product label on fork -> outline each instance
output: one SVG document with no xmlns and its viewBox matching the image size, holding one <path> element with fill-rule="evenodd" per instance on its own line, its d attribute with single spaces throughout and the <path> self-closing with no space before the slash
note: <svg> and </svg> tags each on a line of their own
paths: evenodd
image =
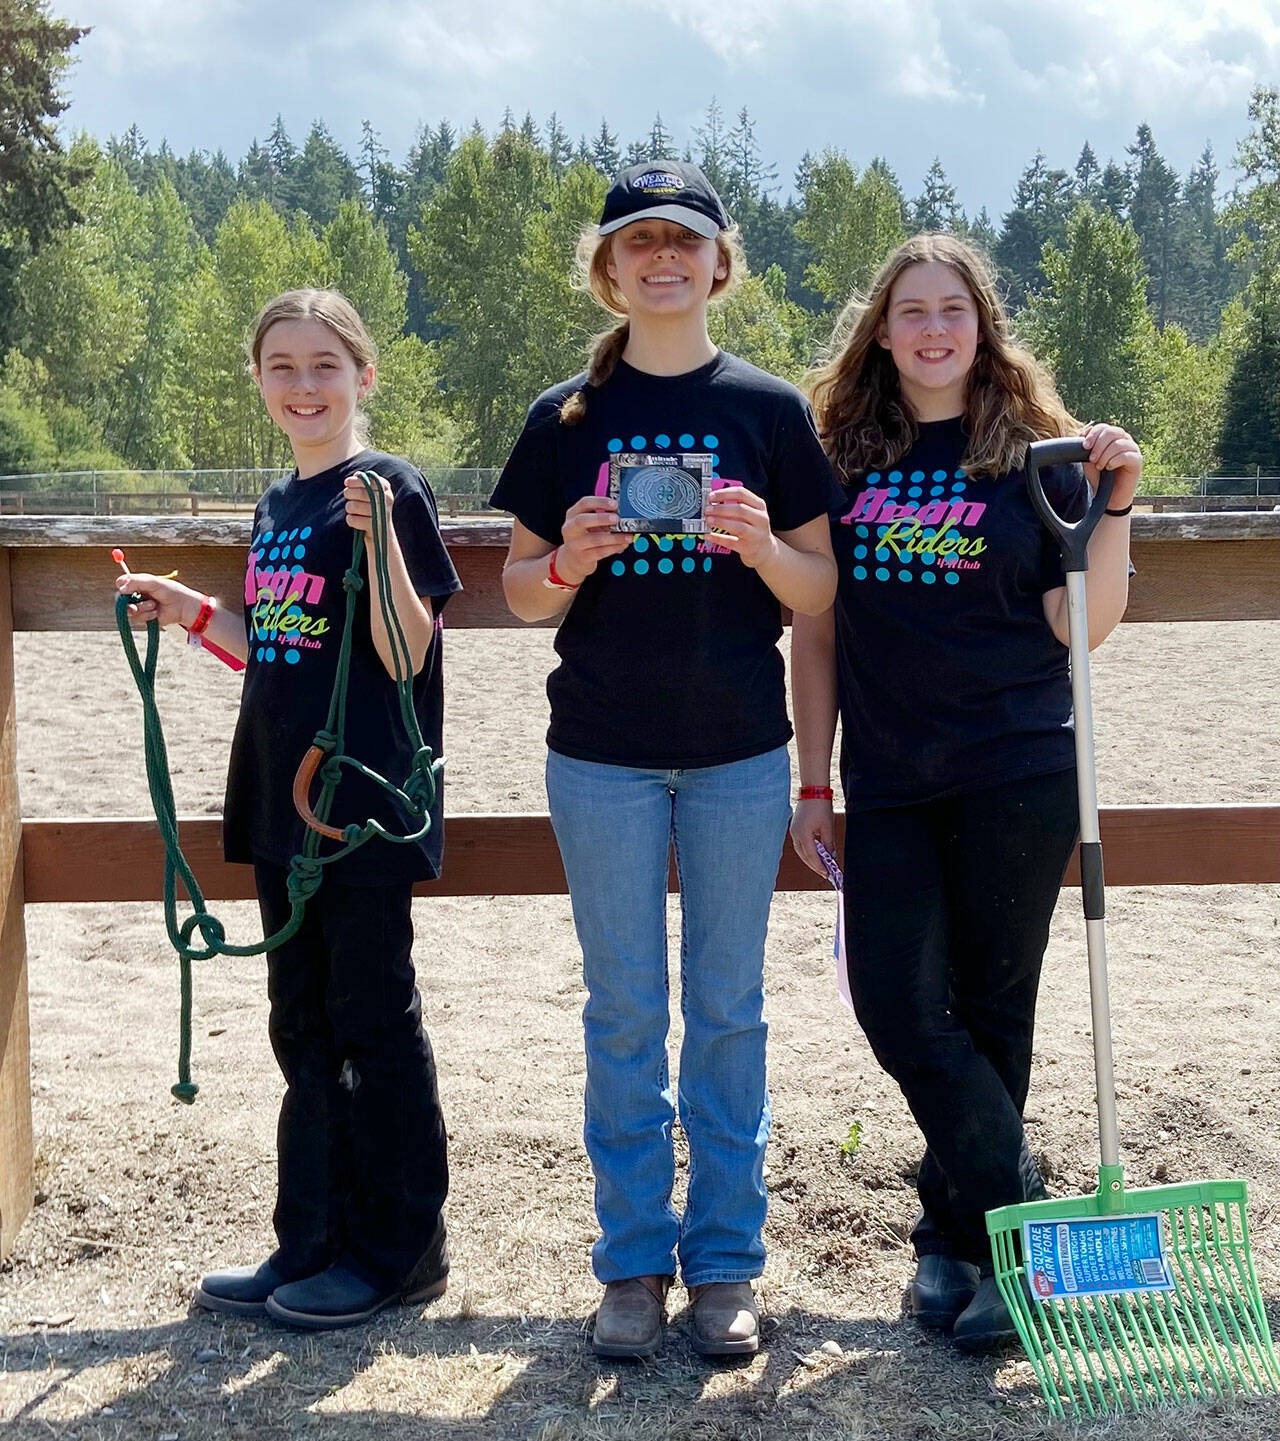
<svg viewBox="0 0 1280 1441">
<path fill-rule="evenodd" d="M 1042 1302 L 1056 1296 L 1129 1293 L 1173 1289 L 1164 1227 L 1159 1213 L 1023 1223 L 1023 1252 L 1031 1296 Z"/>
</svg>

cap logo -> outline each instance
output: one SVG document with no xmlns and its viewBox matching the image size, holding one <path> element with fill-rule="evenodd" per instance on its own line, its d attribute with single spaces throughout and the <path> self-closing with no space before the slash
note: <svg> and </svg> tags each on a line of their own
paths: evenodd
<svg viewBox="0 0 1280 1441">
<path fill-rule="evenodd" d="M 630 183 L 632 189 L 646 193 L 668 193 L 686 188 L 684 179 L 675 173 L 658 170 L 653 170 L 633 179 Z"/>
</svg>

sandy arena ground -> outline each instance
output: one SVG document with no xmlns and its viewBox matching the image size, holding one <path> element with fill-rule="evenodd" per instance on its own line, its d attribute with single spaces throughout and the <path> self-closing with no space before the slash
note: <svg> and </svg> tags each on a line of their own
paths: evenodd
<svg viewBox="0 0 1280 1441">
<path fill-rule="evenodd" d="M 157 905 L 32 907 L 28 910 L 38 1201 L 0 1275 L 0 1416 L 6 1438 L 343 1438 L 684 1438 L 980 1438 L 1008 1441 L 1076 1434 L 1049 1421 L 1026 1363 L 965 1359 L 900 1316 L 919 1142 L 905 1107 L 836 1000 L 830 964 L 830 897 L 779 895 L 767 954 L 774 1108 L 764 1350 L 746 1365 L 712 1367 L 691 1352 L 677 1290 L 666 1348 L 652 1364 L 598 1363 L 586 1345 L 597 1292 L 587 1258 L 595 1227 L 581 1129 L 580 975 L 567 897 L 419 901 L 417 960 L 451 1133 L 454 1184 L 448 1210 L 455 1264 L 447 1297 L 431 1308 L 398 1310 L 346 1333 L 316 1339 L 191 1311 L 188 1298 L 201 1270 L 267 1254 L 278 1077 L 268 1047 L 260 960 L 205 963 L 196 976 L 195 1108 L 170 1100 L 176 1038 L 176 972 Z M 1250 1178 L 1255 1255 L 1274 1330 L 1280 1332 L 1280 1143 L 1276 1123 L 1280 887 L 1117 890 L 1109 906 L 1121 1135 L 1130 1184 L 1240 1174 Z M 1095 658 L 1101 788 L 1106 803 L 1273 801 L 1280 791 L 1280 623 L 1125 626 Z M 23 812 L 33 816 L 147 814 L 137 702 L 114 635 L 17 638 Z M 451 812 L 545 810 L 541 776 L 548 632 L 449 633 L 448 805 Z M 1066 892 L 1055 919 L 1043 990 L 1028 1132 L 1057 1195 L 1096 1185 L 1096 1137 L 1079 892 Z M 163 653 L 164 696 L 180 811 L 217 813 L 237 694 L 233 676 L 174 642 Z M 1149 1440 L 1280 1437 L 1280 1402 L 1125 1419 L 1087 1433 Z M 260 935 L 254 906 L 223 906 L 233 938 Z M 850 1159 L 838 1147 L 856 1118 L 863 1143 Z"/>
</svg>

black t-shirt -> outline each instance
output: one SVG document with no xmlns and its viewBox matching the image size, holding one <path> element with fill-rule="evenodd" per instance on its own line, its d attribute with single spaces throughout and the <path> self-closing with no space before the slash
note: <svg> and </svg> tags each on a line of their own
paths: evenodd
<svg viewBox="0 0 1280 1441">
<path fill-rule="evenodd" d="M 345 523 L 344 478 L 358 470 L 374 470 L 390 482 L 394 496 L 392 520 L 415 594 L 431 597 L 437 627 L 423 667 L 413 681 L 414 707 L 425 742 L 440 756 L 442 733 L 441 609 L 460 584 L 439 532 L 434 499 L 422 474 L 401 458 L 366 450 L 335 467 L 302 480 L 294 473 L 272 485 L 257 504 L 243 600 L 250 648 L 239 717 L 232 748 L 224 813 L 224 847 L 228 861 L 248 862 L 257 857 L 283 865 L 301 850 L 306 831 L 292 804 L 291 788 L 298 765 L 327 719 L 347 605 L 343 577 L 351 562 L 354 531 Z M 396 686 L 375 650 L 370 628 L 369 552 L 366 544 L 354 619 L 343 751 L 397 785 L 410 777 L 413 749 L 404 732 Z M 432 878 L 439 874 L 442 845 L 441 790 L 438 785 L 430 832 L 417 844 L 395 844 L 376 836 L 332 867 L 332 873 L 348 884 L 378 884 Z M 408 834 L 422 825 L 380 787 L 345 765 L 328 822 L 338 828 L 375 818 L 394 834 Z M 324 840 L 320 854 L 330 853 L 339 843 Z M 317 777 L 312 790 L 313 804 L 321 785 Z"/>
<path fill-rule="evenodd" d="M 601 563 L 573 598 L 556 636 L 560 664 L 548 679 L 550 749 L 574 758 L 636 767 L 689 768 L 733 762 L 785 745 L 791 734 L 785 702 L 779 603 L 760 577 L 707 535 L 638 535 L 630 549 Z M 774 531 L 791 531 L 826 513 L 839 489 L 819 442 L 808 405 L 794 387 L 722 351 L 701 368 L 675 377 L 651 375 L 620 361 L 606 383 L 588 391 L 585 420 L 573 427 L 558 420 L 560 403 L 586 383 L 582 375 L 546 391 L 534 404 L 490 502 L 513 513 L 530 531 L 550 544 L 559 544 L 565 510 L 585 495 L 607 493 L 610 458 L 624 454 L 675 466 L 687 476 L 711 475 L 710 485 L 740 483 L 765 498 Z"/>
<path fill-rule="evenodd" d="M 1021 471 L 991 479 L 970 478 L 959 465 L 965 449 L 963 421 L 956 419 L 920 425 L 917 443 L 894 467 L 856 480 L 831 516 L 832 540 L 840 575 L 835 614 L 842 732 L 841 772 L 848 807 L 856 810 L 914 802 L 1071 767 L 1074 758 L 1068 653 L 1044 620 L 1043 593 L 1065 583 L 1058 547 L 1033 511 Z M 1089 490 L 1079 465 L 1042 470 L 1046 493 L 1065 520 L 1083 515 Z"/>
</svg>

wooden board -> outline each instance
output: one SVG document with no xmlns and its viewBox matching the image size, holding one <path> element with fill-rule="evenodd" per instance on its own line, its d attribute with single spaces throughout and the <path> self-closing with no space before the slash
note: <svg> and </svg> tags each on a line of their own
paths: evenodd
<svg viewBox="0 0 1280 1441">
<path fill-rule="evenodd" d="M 241 523 L 214 519 L 151 518 L 118 524 L 103 517 L 59 517 L 41 521 L 0 519 L 0 546 L 10 546 L 13 582 L 14 629 L 26 631 L 92 631 L 112 628 L 115 567 L 108 555 L 113 544 L 123 544 L 133 569 L 162 573 L 177 568 L 183 582 L 231 601 L 242 594 L 247 527 Z M 1267 515 L 1143 516 L 1135 520 L 1133 547 L 1135 567 L 1126 621 L 1280 619 L 1280 515 Z M 441 526 L 465 589 L 449 601 L 445 622 L 450 627 L 517 628 L 525 624 L 511 616 L 501 592 L 501 571 L 510 526 L 506 521 L 456 521 Z"/>
<path fill-rule="evenodd" d="M 22 1223 L 31 1208 L 33 1196 L 33 1144 L 30 1093 L 30 1060 L 27 969 L 25 943 L 22 838 L 16 770 L 17 737 L 8 556 L 0 557 L 0 1259 L 7 1255 Z"/>
<path fill-rule="evenodd" d="M 1116 885 L 1280 883 L 1280 806 L 1159 806 L 1104 809 L 1102 827 L 1108 883 Z M 135 819 L 28 820 L 23 823 L 24 878 L 27 902 L 160 900 L 163 851 L 157 826 L 151 821 Z M 441 882 L 419 886 L 421 896 L 564 894 L 566 886 L 549 819 L 544 815 L 460 815 L 448 821 L 444 874 Z M 208 899 L 250 899 L 253 895 L 251 868 L 226 864 L 221 857 L 221 823 L 215 819 L 191 818 L 181 822 L 182 844 Z M 802 866 L 787 844 L 776 884 L 782 890 L 821 889 L 826 883 Z M 1074 862 L 1067 883 L 1079 884 Z"/>
</svg>

